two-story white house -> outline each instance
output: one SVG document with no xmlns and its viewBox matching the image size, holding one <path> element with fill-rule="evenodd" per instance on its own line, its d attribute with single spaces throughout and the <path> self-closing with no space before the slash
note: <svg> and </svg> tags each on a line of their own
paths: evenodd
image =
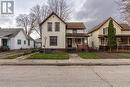
<svg viewBox="0 0 130 87">
<path fill-rule="evenodd" d="M 41 25 L 42 33 L 42 48 L 56 50 L 63 50 L 71 48 L 83 50 L 87 49 L 87 39 L 88 35 L 86 34 L 85 29 L 86 29 L 84 23 L 80 22 L 66 22 L 61 19 L 58 15 L 53 12 L 53 13 L 50 14 L 40 25 Z"/>
<path fill-rule="evenodd" d="M 129 50 L 130 50 L 130 26 L 126 24 L 122 23 L 119 23 L 112 18 L 111 17 L 109 18 L 93 28 L 92 30 L 88 32 L 89 37 L 88 39 L 89 47 L 91 47 L 95 49 L 107 50 L 108 46 L 107 44 L 108 40 L 107 37 L 108 33 L 108 29 L 109 21 L 112 20 L 113 20 L 114 30 L 115 28 L 116 33 L 116 37 L 117 45 L 118 49 Z"/>
</svg>

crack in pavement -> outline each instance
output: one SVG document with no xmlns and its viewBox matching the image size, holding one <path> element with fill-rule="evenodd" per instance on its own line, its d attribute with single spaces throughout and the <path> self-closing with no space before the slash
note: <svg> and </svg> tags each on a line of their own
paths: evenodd
<svg viewBox="0 0 130 87">
<path fill-rule="evenodd" d="M 110 81 L 107 81 L 107 80 L 102 77 L 104 76 L 102 76 L 95 71 L 93 67 L 91 67 L 92 70 L 100 79 L 111 87 L 115 87 L 113 85 L 108 82 Z"/>
</svg>

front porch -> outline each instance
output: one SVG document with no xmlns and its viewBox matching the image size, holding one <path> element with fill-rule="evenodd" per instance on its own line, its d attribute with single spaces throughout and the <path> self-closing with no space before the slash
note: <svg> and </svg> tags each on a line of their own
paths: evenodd
<svg viewBox="0 0 130 87">
<path fill-rule="evenodd" d="M 74 35 L 70 34 L 68 35 L 67 33 L 66 42 L 66 49 L 70 51 L 84 51 L 88 49 L 88 40 L 86 35 L 82 35 L 82 36 L 78 34 L 76 35 L 72 34 Z"/>
<path fill-rule="evenodd" d="M 8 38 L 0 38 L 0 47 L 6 46 L 7 48 L 9 46 L 9 42 Z"/>
<path fill-rule="evenodd" d="M 116 35 L 116 39 L 117 45 L 115 48 L 116 51 L 121 51 L 125 52 L 126 51 L 130 51 L 130 35 Z M 100 36 L 99 39 L 100 44 L 99 49 L 99 50 L 106 51 L 109 49 L 109 48 L 107 44 L 108 41 L 107 36 Z"/>
</svg>

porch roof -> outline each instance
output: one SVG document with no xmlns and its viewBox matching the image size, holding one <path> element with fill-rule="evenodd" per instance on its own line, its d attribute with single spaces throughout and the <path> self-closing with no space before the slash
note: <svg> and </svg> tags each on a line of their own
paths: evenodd
<svg viewBox="0 0 130 87">
<path fill-rule="evenodd" d="M 82 30 L 86 29 L 86 28 L 83 22 L 67 22 L 66 25 L 67 23 L 66 29 L 75 29 Z"/>
<path fill-rule="evenodd" d="M 66 36 L 69 37 L 88 37 L 90 36 L 85 33 L 67 33 Z"/>
<path fill-rule="evenodd" d="M 116 35 L 116 37 L 130 37 L 130 35 L 122 34 L 120 35 Z M 98 38 L 108 37 L 108 35 L 99 35 Z"/>
</svg>

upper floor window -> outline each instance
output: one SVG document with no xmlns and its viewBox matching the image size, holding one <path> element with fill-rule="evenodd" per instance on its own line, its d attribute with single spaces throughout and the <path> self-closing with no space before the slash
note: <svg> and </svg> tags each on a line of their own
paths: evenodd
<svg viewBox="0 0 130 87">
<path fill-rule="evenodd" d="M 73 33 L 77 33 L 77 30 L 73 30 Z"/>
<path fill-rule="evenodd" d="M 103 28 L 103 34 L 106 34 L 104 35 L 108 34 L 108 26 L 107 28 Z"/>
<path fill-rule="evenodd" d="M 19 45 L 21 45 L 21 40 L 19 38 L 17 41 L 18 46 Z"/>
<path fill-rule="evenodd" d="M 48 31 L 52 31 L 52 22 L 48 22 Z"/>
<path fill-rule="evenodd" d="M 57 46 L 57 36 L 50 36 L 50 46 Z"/>
<path fill-rule="evenodd" d="M 104 28 L 103 30 L 103 34 L 106 35 L 108 34 L 108 28 Z M 116 35 L 116 29 L 114 27 L 114 31 Z"/>
<path fill-rule="evenodd" d="M 60 22 L 55 22 L 55 31 L 60 31 Z"/>
</svg>

